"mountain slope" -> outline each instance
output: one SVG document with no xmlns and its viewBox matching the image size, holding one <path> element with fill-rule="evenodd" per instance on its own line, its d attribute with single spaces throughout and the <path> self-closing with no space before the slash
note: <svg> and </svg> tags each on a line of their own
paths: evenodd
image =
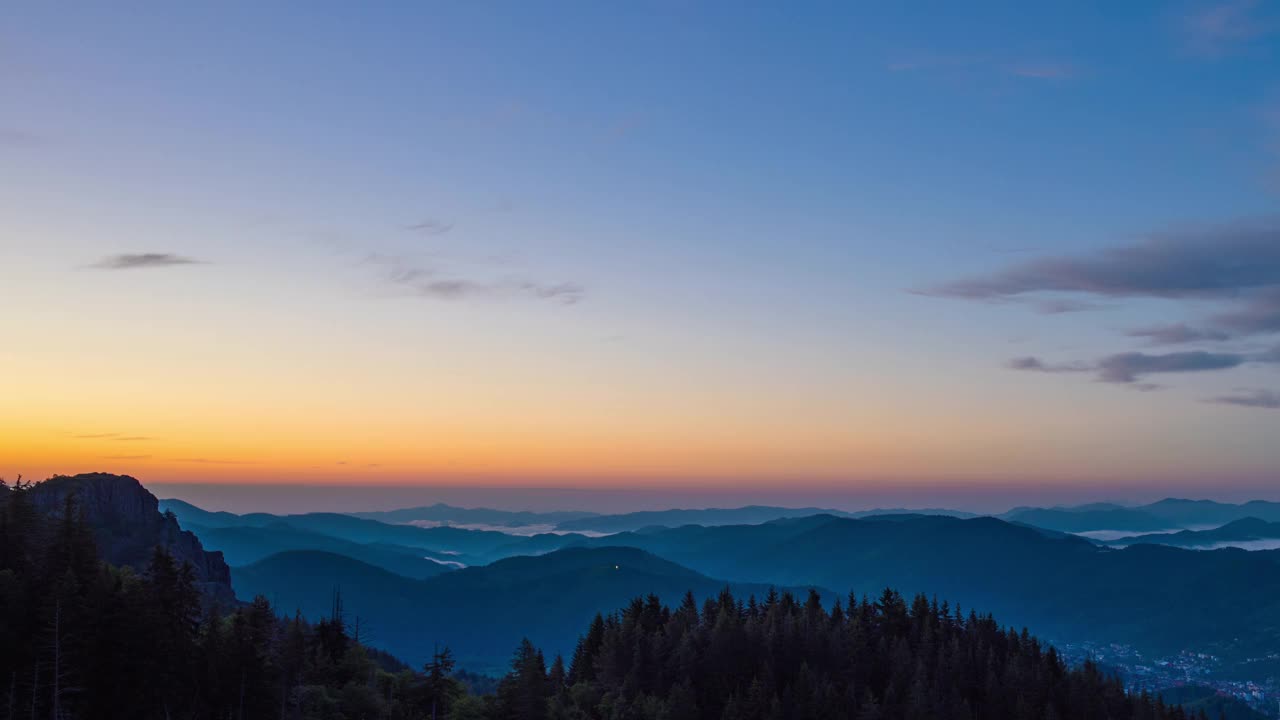
<svg viewBox="0 0 1280 720">
<path fill-rule="evenodd" d="M 511 650 L 525 635 L 550 653 L 571 653 L 579 630 L 596 612 L 607 612 L 651 592 L 674 604 L 689 590 L 701 599 L 717 594 L 726 584 L 634 548 L 565 549 L 538 557 L 515 557 L 486 566 L 454 571 L 426 581 L 414 581 L 343 556 L 312 551 L 283 553 L 234 571 L 235 586 L 242 599 L 261 594 L 286 611 L 299 607 L 307 617 L 318 618 L 330 612 L 333 590 L 340 590 L 349 622 L 358 616 L 367 639 L 415 665 L 423 661 L 437 643 L 451 647 L 464 665 L 472 669 L 492 671 L 503 669 Z M 767 585 L 731 584 L 735 592 L 763 597 L 768 591 Z"/>
<path fill-rule="evenodd" d="M 428 559 L 426 550 L 386 544 L 362 544 L 296 528 L 284 522 L 275 522 L 264 526 L 250 527 L 193 528 L 208 548 L 221 551 L 229 564 L 233 566 L 249 565 L 277 553 L 299 550 L 314 550 L 343 555 L 406 577 L 424 579 L 449 571 L 454 566 L 441 562 L 450 560 L 450 556 L 440 555 L 436 560 Z"/>
<path fill-rule="evenodd" d="M 1274 643 L 1280 635 L 1280 567 L 1268 557 L 1236 550 L 1194 551 L 1145 544 L 1116 551 L 1072 536 L 1055 537 L 992 518 L 971 519 L 907 516 L 855 519 L 819 516 L 754 526 L 688 527 L 657 532 L 619 534 L 606 539 L 609 543 L 641 548 L 708 575 L 740 581 L 816 586 L 874 594 L 886 585 L 907 592 L 926 592 L 970 608 L 994 612 L 1058 640 L 1124 641 L 1150 650 Z"/>
</svg>

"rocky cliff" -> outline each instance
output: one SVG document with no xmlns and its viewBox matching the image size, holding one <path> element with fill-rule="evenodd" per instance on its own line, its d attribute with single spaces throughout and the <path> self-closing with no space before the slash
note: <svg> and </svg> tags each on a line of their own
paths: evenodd
<svg viewBox="0 0 1280 720">
<path fill-rule="evenodd" d="M 221 553 L 204 550 L 199 539 L 192 532 L 182 530 L 174 514 L 160 512 L 157 498 L 133 477 L 100 473 L 69 476 L 56 476 L 35 486 L 30 495 L 36 508 L 47 513 L 61 512 L 67 497 L 72 494 L 92 527 L 103 558 L 114 565 L 145 568 L 156 545 L 165 547 L 179 563 L 186 562 L 192 566 L 202 591 L 217 598 L 232 599 L 230 570 Z"/>
</svg>

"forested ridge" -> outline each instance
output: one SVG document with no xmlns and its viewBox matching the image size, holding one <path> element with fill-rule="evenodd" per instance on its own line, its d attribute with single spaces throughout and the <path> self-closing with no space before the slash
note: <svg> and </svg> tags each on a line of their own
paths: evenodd
<svg viewBox="0 0 1280 720">
<path fill-rule="evenodd" d="M 342 616 L 340 599 L 329 617 L 312 625 L 299 616 L 283 617 L 264 599 L 228 608 L 199 594 L 193 571 L 158 546 L 144 569 L 116 568 L 101 560 L 92 531 L 72 495 L 52 514 L 39 513 L 28 497 L 32 484 L 0 485 L 0 648 L 0 710 L 5 718 L 370 719 L 452 718 L 456 720 L 639 720 L 856 718 L 1067 720 L 1073 718 L 1156 720 L 1184 718 L 1186 713 L 1145 695 L 1130 695 L 1091 665 L 1069 670 L 1056 653 L 1026 633 L 1001 628 L 995 620 L 917 596 L 909 602 L 891 589 L 872 600 L 854 598 L 825 609 L 816 592 L 801 600 L 788 593 L 737 599 L 728 590 L 700 605 L 691 593 L 673 610 L 651 595 L 588 624 L 571 658 L 548 660 L 527 640 L 516 649 L 510 672 L 487 695 L 470 694 L 469 687 L 485 690 L 483 680 L 456 673 L 450 652 L 442 647 L 420 671 L 361 645 L 355 625 Z"/>
</svg>

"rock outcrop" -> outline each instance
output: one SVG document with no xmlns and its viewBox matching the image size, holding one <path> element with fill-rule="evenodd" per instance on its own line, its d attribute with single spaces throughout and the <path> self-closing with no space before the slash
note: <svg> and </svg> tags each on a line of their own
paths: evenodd
<svg viewBox="0 0 1280 720">
<path fill-rule="evenodd" d="M 36 508 L 50 514 L 62 512 L 67 496 L 74 496 L 76 504 L 92 527 L 103 559 L 114 565 L 145 569 L 156 546 L 164 546 L 178 563 L 188 562 L 192 567 L 201 590 L 207 595 L 222 599 L 233 600 L 230 571 L 221 552 L 205 550 L 194 533 L 182 529 L 173 513 L 160 513 L 157 498 L 134 477 L 101 473 L 56 476 L 34 486 L 30 496 Z"/>
</svg>

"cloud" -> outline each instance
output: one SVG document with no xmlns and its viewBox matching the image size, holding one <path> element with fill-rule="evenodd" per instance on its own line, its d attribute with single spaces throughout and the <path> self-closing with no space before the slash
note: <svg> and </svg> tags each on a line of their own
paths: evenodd
<svg viewBox="0 0 1280 720">
<path fill-rule="evenodd" d="M 1230 338 L 1230 334 L 1223 331 L 1192 328 L 1183 322 L 1174 324 L 1134 329 L 1126 333 L 1129 337 L 1148 339 L 1151 346 L 1159 345 L 1180 344 L 1201 341 L 1222 341 Z"/>
<path fill-rule="evenodd" d="M 1143 298 L 1215 303 L 1226 307 L 1198 322 L 1176 322 L 1132 329 L 1125 336 L 1145 340 L 1151 346 L 1197 343 L 1224 343 L 1254 336 L 1280 333 L 1280 221 L 1270 220 L 1152 234 L 1133 243 L 1072 256 L 1046 257 L 1019 262 L 996 271 L 923 290 L 922 294 L 998 303 L 1026 303 L 1047 314 L 1089 308 L 1089 303 L 1051 297 L 1063 294 L 1097 298 Z M 1138 389 L 1156 389 L 1154 385 L 1140 381 L 1147 375 L 1220 371 L 1251 363 L 1280 363 L 1280 346 L 1262 352 L 1241 349 L 1237 344 L 1222 352 L 1200 350 L 1159 354 L 1120 351 L 1088 364 L 1054 364 L 1032 356 L 1017 358 L 1007 364 L 1012 369 L 1050 373 L 1089 371 L 1101 382 L 1122 384 Z"/>
<path fill-rule="evenodd" d="M 1093 363 L 1073 363 L 1053 364 L 1034 356 L 1014 358 L 1007 363 L 1007 367 L 1015 370 L 1056 373 L 1095 372 L 1097 380 L 1108 383 L 1133 384 L 1148 374 L 1200 372 L 1231 369 L 1249 362 L 1280 362 L 1280 352 L 1275 360 L 1269 358 L 1273 351 L 1252 356 L 1238 353 L 1214 353 L 1201 351 L 1149 354 L 1138 352 L 1118 353 L 1104 357 Z M 1134 387 L 1149 390 L 1158 387 L 1142 384 Z"/>
<path fill-rule="evenodd" d="M 214 459 L 199 457 L 193 458 L 173 458 L 174 461 L 181 462 L 199 464 L 234 465 L 254 464 L 250 461 Z"/>
<path fill-rule="evenodd" d="M 503 278 L 491 280 L 478 280 L 461 277 L 440 267 L 418 264 L 404 258 L 374 254 L 367 256 L 366 262 L 386 266 L 385 278 L 391 283 L 419 297 L 455 301 L 473 299 L 522 297 L 555 302 L 568 305 L 580 302 L 585 295 L 585 287 L 573 282 L 547 283 L 515 278 Z"/>
<path fill-rule="evenodd" d="M 122 442 L 145 441 L 153 440 L 154 438 L 148 436 L 130 435 L 126 435 L 116 432 L 109 432 L 105 433 L 95 433 L 73 434 L 74 439 L 95 439 L 108 440 L 114 442 Z"/>
<path fill-rule="evenodd" d="M 1098 379 L 1105 382 L 1120 383 L 1133 383 L 1146 374 L 1165 373 L 1199 372 L 1235 368 L 1249 360 L 1246 356 L 1229 353 L 1213 353 L 1200 351 L 1153 355 L 1137 352 L 1120 353 L 1104 358 L 1097 363 Z"/>
<path fill-rule="evenodd" d="M 1109 297 L 1197 298 L 1228 297 L 1242 291 L 1280 285 L 1280 222 L 1271 221 L 1249 225 L 1234 225 L 1175 233 L 1153 234 L 1141 242 L 1075 257 L 1051 257 L 1022 262 L 995 273 L 962 280 L 923 290 L 925 294 L 968 299 L 999 300 L 1037 292 L 1070 292 Z"/>
<path fill-rule="evenodd" d="M 1103 309 L 1104 306 L 1094 303 L 1059 299 L 1057 300 L 1046 300 L 1035 303 L 1035 307 L 1036 311 L 1042 314 L 1060 314 L 1098 310 Z"/>
<path fill-rule="evenodd" d="M 1235 335 L 1248 335 L 1280 332 L 1280 286 L 1253 295 L 1238 309 L 1217 315 L 1211 320 L 1214 324 Z"/>
<path fill-rule="evenodd" d="M 1069 364 L 1049 364 L 1034 356 L 1025 356 L 1011 359 L 1007 364 L 1010 369 L 1050 373 L 1079 372 L 1089 371 L 1093 368 L 1089 365 Z"/>
<path fill-rule="evenodd" d="M 1206 56 L 1218 56 L 1240 48 L 1253 41 L 1271 34 L 1276 28 L 1275 23 L 1259 13 L 1260 3 L 1256 0 L 1230 0 L 1206 6 L 1184 17 L 1182 27 L 1188 47 L 1194 53 Z"/>
<path fill-rule="evenodd" d="M 170 253 L 143 253 L 139 254 L 120 254 L 107 257 L 91 266 L 98 269 L 113 270 L 121 270 L 198 264 L 202 264 L 202 261 Z"/>
<path fill-rule="evenodd" d="M 119 460 L 144 460 L 149 459 L 153 456 L 144 454 L 142 455 L 108 455 L 102 456 L 102 459 Z"/>
<path fill-rule="evenodd" d="M 1243 394 L 1237 394 L 1221 396 L 1209 399 L 1208 402 L 1254 408 L 1269 409 L 1280 409 L 1280 392 L 1260 389 Z"/>
<path fill-rule="evenodd" d="M 407 230 L 419 232 L 423 234 L 436 236 L 445 234 L 451 231 L 454 226 L 452 223 L 429 218 L 420 222 L 406 226 Z"/>
</svg>

